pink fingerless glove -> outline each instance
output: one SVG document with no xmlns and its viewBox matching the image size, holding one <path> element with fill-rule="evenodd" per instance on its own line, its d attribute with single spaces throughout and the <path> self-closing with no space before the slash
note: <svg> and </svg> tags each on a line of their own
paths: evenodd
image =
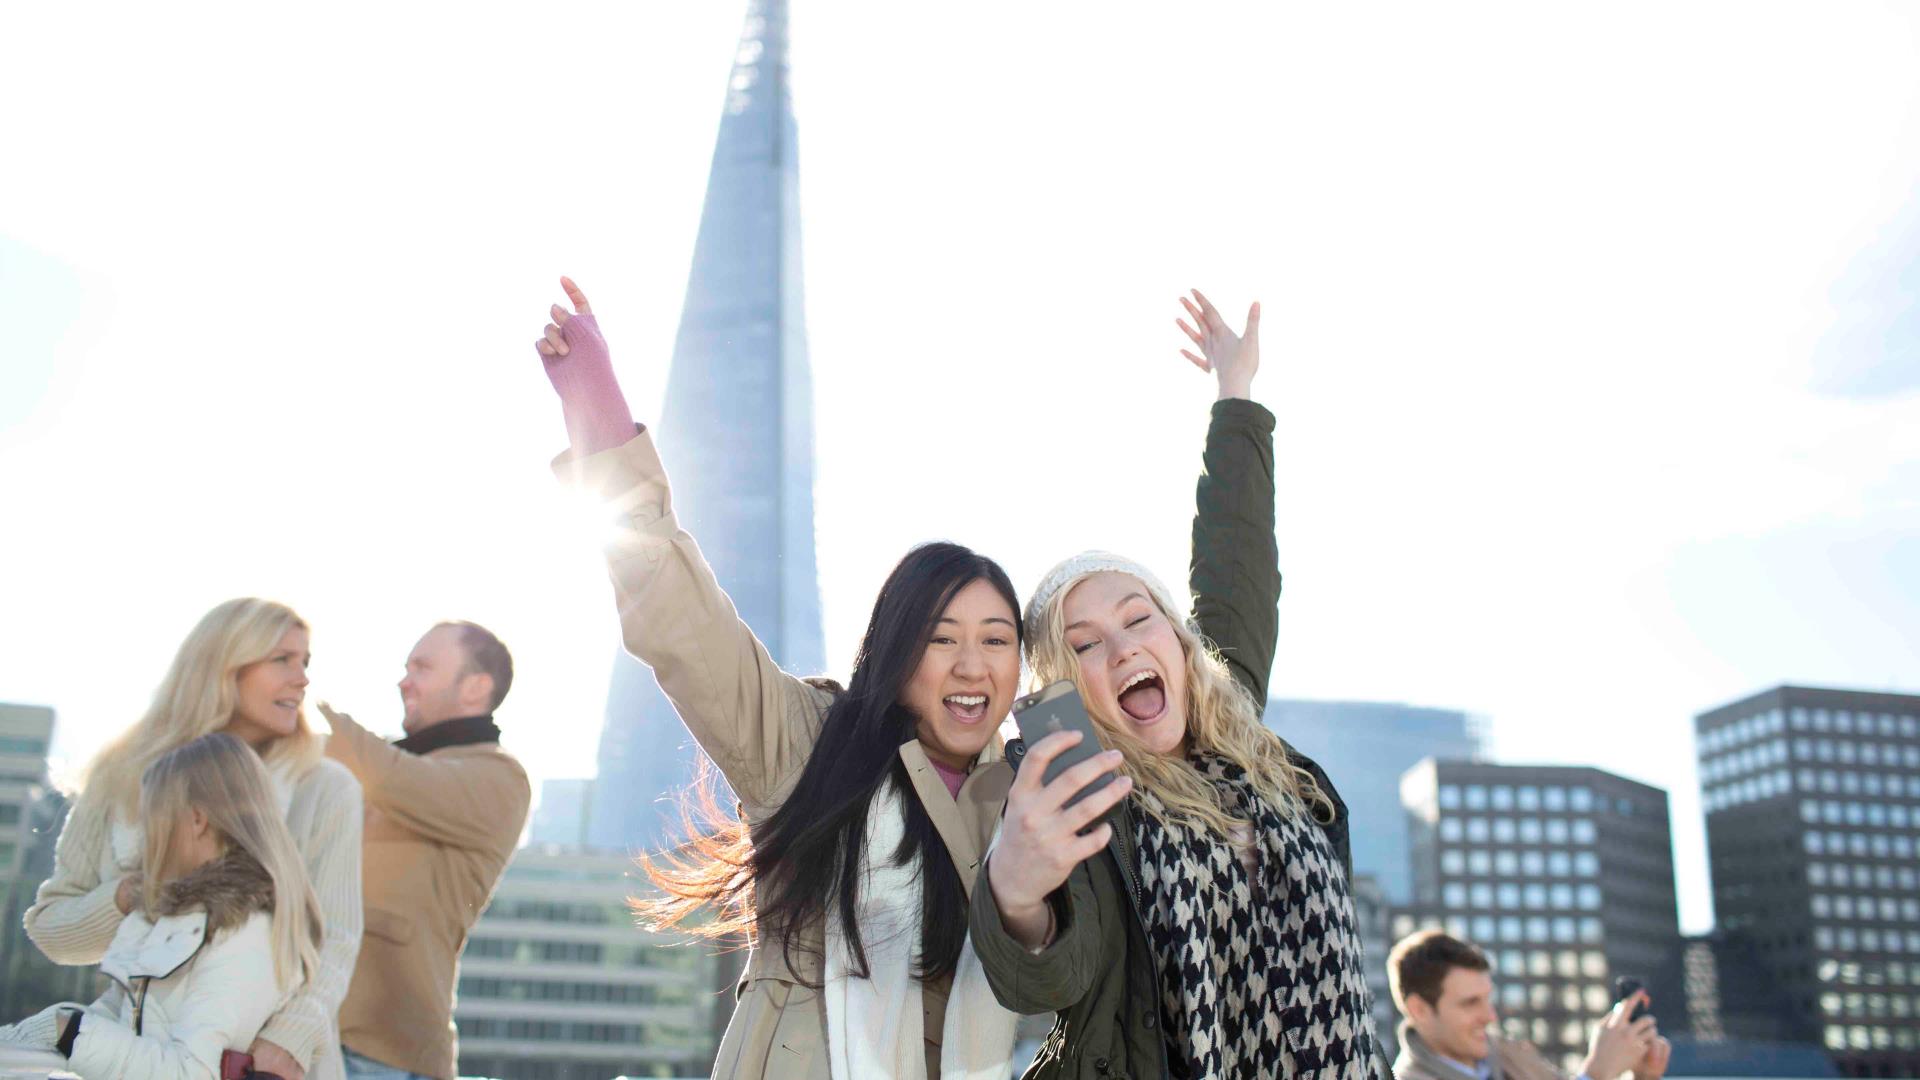
<svg viewBox="0 0 1920 1080">
<path fill-rule="evenodd" d="M 592 313 L 572 316 L 561 328 L 562 337 L 569 347 L 567 356 L 542 356 L 546 372 L 560 400 L 573 453 L 579 457 L 619 446 L 635 437 L 634 421 L 611 367 L 610 354 Z"/>
</svg>

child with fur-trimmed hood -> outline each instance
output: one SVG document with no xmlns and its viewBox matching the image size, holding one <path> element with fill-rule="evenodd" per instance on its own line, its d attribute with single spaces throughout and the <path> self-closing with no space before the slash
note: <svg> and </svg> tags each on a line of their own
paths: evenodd
<svg viewBox="0 0 1920 1080">
<path fill-rule="evenodd" d="M 112 986 L 92 1005 L 57 1004 L 17 1024 L 0 1028 L 0 1046 L 43 1053 L 42 1065 L 95 1080 L 220 1080 L 225 1052 L 245 1052 L 270 1016 L 315 968 L 320 934 L 319 907 L 290 833 L 282 821 L 258 756 L 232 735 L 215 733 L 188 742 L 155 761 L 142 777 L 141 808 L 146 830 L 139 904 L 121 923 L 100 967 Z"/>
</svg>

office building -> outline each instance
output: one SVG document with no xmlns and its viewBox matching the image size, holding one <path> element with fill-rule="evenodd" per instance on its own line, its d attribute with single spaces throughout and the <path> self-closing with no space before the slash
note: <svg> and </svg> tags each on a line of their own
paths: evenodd
<svg viewBox="0 0 1920 1080">
<path fill-rule="evenodd" d="M 624 855 L 528 847 L 517 852 L 488 908 L 473 930 L 463 958 L 454 1015 L 459 1035 L 459 1074 L 527 1080 L 602 1080 L 616 1076 L 707 1076 L 732 1003 L 731 969 L 720 966 L 710 946 L 646 932 L 636 925 L 627 901 L 640 890 L 633 861 Z"/>
<path fill-rule="evenodd" d="M 17 1019 L 60 1000 L 90 1000 L 94 996 L 95 968 L 55 965 L 27 938 L 21 921 L 40 885 L 52 872 L 54 848 L 68 807 L 67 799 L 49 784 L 47 756 L 55 724 L 54 710 L 40 706 L 0 703 L 0 921 L 0 1018 Z"/>
<path fill-rule="evenodd" d="M 533 812 L 529 830 L 529 843 L 542 846 L 583 847 L 589 843 L 589 812 L 594 781 L 582 779 L 550 779 L 542 782 L 539 801 Z"/>
<path fill-rule="evenodd" d="M 1464 712 L 1391 703 L 1273 699 L 1268 702 L 1264 722 L 1294 747 L 1320 764 L 1338 789 L 1351 814 L 1351 842 L 1354 870 L 1375 878 L 1389 903 L 1404 905 L 1412 901 L 1407 825 L 1399 803 L 1400 775 L 1423 759 L 1472 760 L 1480 758 L 1483 745 L 1479 723 Z"/>
<path fill-rule="evenodd" d="M 1777 1020 L 1786 1037 L 1823 1043 L 1845 1076 L 1920 1076 L 1920 837 L 1920 695 L 1781 686 L 1698 715 L 1695 725 L 1717 928 L 1750 942 L 1758 969 L 1785 997 L 1791 1010 Z"/>
<path fill-rule="evenodd" d="M 1591 768 L 1426 761 L 1405 773 L 1400 794 L 1409 820 L 1415 907 L 1482 948 L 1494 962 L 1503 1027 L 1509 1037 L 1529 1039 L 1550 1058 L 1573 1068 L 1584 1055 L 1592 1028 L 1612 1007 L 1611 978 L 1624 975 L 1639 977 L 1663 1000 L 1680 1001 L 1679 989 L 1662 985 L 1680 948 L 1667 795 L 1656 788 Z"/>
<path fill-rule="evenodd" d="M 820 674 L 824 660 L 814 541 L 812 400 L 803 306 L 796 128 L 789 95 L 787 7 L 784 0 L 751 0 L 730 77 L 662 412 L 652 428 L 673 481 L 678 521 L 694 536 L 742 618 L 782 667 L 800 674 Z M 677 834 L 677 817 L 656 801 L 694 780 L 698 752 L 648 669 L 623 653 L 616 661 L 598 760 L 600 769 L 589 825 L 593 845 L 618 850 L 660 846 Z"/>
</svg>

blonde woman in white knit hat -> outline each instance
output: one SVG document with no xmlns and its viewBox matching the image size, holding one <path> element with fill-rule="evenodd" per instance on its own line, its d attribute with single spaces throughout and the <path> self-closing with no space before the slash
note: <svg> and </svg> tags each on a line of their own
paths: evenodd
<svg viewBox="0 0 1920 1080">
<path fill-rule="evenodd" d="M 1021 1013 L 1057 1012 L 1056 1027 L 1028 1076 L 1371 1077 L 1382 1065 L 1350 895 L 1346 812 L 1325 773 L 1260 723 L 1275 645 L 1280 582 L 1274 533 L 1273 415 L 1249 398 L 1258 363 L 1259 304 L 1250 307 L 1243 336 L 1197 290 L 1179 326 L 1200 351 L 1182 353 L 1218 381 L 1194 521 L 1191 620 L 1156 574 L 1125 557 L 1092 550 L 1065 560 L 1046 575 L 1026 606 L 1026 644 L 1036 686 L 1067 678 L 1077 686 L 1107 750 L 1043 785 L 1044 768 L 1079 736 L 1052 735 L 1025 752 L 986 871 L 991 888 L 973 892 L 969 929 L 986 974 L 1002 1004 Z M 1121 774 L 1109 788 L 1069 807 L 1067 801 L 1107 769 Z"/>
</svg>

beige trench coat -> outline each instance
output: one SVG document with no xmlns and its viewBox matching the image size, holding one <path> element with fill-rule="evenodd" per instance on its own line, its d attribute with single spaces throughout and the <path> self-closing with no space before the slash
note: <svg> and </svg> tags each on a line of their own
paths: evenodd
<svg viewBox="0 0 1920 1080">
<path fill-rule="evenodd" d="M 564 483 L 596 495 L 615 513 L 616 534 L 606 551 L 627 650 L 650 667 L 686 726 L 732 786 L 750 828 L 767 819 L 791 790 L 813 747 L 832 694 L 783 671 L 739 617 L 690 535 L 680 528 L 673 513 L 668 480 L 650 436 L 642 429 L 624 446 L 577 459 L 564 455 L 553 466 Z M 738 988 L 736 1007 L 716 1060 L 714 1077 L 827 1079 L 826 1016 L 819 996 L 805 984 L 820 982 L 821 929 L 815 926 L 794 947 L 795 968 L 788 969 L 779 940 L 762 941 L 752 954 Z M 1013 777 L 997 738 L 982 754 L 956 799 L 951 796 L 916 740 L 899 748 L 916 791 L 951 855 L 969 895 Z M 930 1076 L 936 1076 L 947 991 L 945 984 L 923 985 L 923 1008 Z"/>
</svg>

